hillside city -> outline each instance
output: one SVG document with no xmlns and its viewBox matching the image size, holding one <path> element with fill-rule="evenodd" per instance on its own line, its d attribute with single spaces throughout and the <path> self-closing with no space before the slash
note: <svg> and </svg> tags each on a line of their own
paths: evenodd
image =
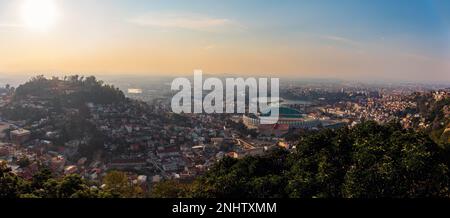
<svg viewBox="0 0 450 218">
<path fill-rule="evenodd" d="M 450 143 L 450 89 L 443 87 L 438 88 L 422 85 L 394 85 L 327 82 L 307 83 L 283 82 L 281 89 L 281 120 L 275 125 L 261 125 L 258 120 L 264 114 L 174 114 L 170 108 L 171 91 L 164 91 L 150 98 L 138 90 L 122 90 L 91 77 L 70 76 L 62 78 L 37 76 L 17 87 L 7 86 L 0 88 L 0 159 L 15 174 L 26 180 L 30 180 L 45 167 L 57 178 L 75 174 L 90 182 L 91 186 L 100 189 L 105 186 L 104 180 L 108 173 L 116 171 L 124 172 L 129 183 L 138 187 L 145 193 L 149 193 L 156 184 L 166 181 L 192 181 L 208 172 L 217 162 L 225 158 L 239 159 L 262 156 L 278 148 L 292 153 L 297 147 L 302 145 L 299 141 L 300 136 L 306 132 L 327 129 L 351 128 L 367 121 L 385 124 L 396 121 L 405 129 L 428 132 L 433 140 L 440 143 Z M 431 110 L 437 110 L 438 114 L 429 115 Z"/>
</svg>

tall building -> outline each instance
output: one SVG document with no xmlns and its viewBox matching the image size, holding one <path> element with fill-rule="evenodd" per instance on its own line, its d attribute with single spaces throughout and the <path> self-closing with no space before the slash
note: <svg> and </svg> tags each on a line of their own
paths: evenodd
<svg viewBox="0 0 450 218">
<path fill-rule="evenodd" d="M 25 142 L 30 138 L 31 134 L 31 132 L 27 130 L 23 129 L 16 129 L 18 130 L 11 131 L 10 134 L 11 141 L 17 144 L 21 144 Z"/>
</svg>

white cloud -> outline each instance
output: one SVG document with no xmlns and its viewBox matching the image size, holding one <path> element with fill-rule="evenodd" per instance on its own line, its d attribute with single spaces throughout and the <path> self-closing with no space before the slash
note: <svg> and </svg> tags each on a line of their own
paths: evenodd
<svg viewBox="0 0 450 218">
<path fill-rule="evenodd" d="M 329 40 L 335 42 L 352 46 L 356 46 L 358 47 L 362 45 L 362 43 L 358 42 L 358 41 L 347 38 L 342 37 L 338 36 L 330 35 L 326 35 L 324 36 L 320 36 L 320 38 L 327 40 Z"/>
<path fill-rule="evenodd" d="M 216 18 L 202 15 L 198 14 L 182 13 L 148 13 L 128 20 L 130 22 L 140 26 L 162 28 L 173 28 L 194 30 L 201 31 L 222 30 L 226 28 L 235 27 L 240 27 L 237 23 L 229 19 L 225 18 Z"/>
</svg>

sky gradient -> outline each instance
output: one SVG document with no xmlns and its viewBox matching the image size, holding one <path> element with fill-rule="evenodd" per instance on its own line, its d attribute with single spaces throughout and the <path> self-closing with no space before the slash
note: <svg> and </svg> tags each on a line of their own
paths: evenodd
<svg viewBox="0 0 450 218">
<path fill-rule="evenodd" d="M 37 30 L 24 25 L 22 7 L 26 0 L 0 0 L 0 73 L 69 73 L 175 75 L 192 74 L 193 69 L 201 69 L 208 73 L 229 73 L 247 75 L 265 75 L 285 77 L 392 80 L 399 81 L 450 81 L 450 1 L 444 0 L 242 0 L 54 0 L 58 14 L 55 24 L 44 30 Z"/>
</svg>

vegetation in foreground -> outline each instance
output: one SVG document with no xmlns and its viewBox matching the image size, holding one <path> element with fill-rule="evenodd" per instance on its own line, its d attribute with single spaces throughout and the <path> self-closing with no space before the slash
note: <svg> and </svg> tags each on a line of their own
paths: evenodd
<svg viewBox="0 0 450 218">
<path fill-rule="evenodd" d="M 54 177 L 48 169 L 42 169 L 39 173 L 35 174 L 31 180 L 26 180 L 14 174 L 4 163 L 0 163 L 0 198 L 130 198 L 145 197 L 145 193 L 139 187 L 129 183 L 128 178 L 124 172 L 112 171 L 107 174 L 103 180 L 104 186 L 100 188 L 86 180 L 75 174 L 69 175 L 59 179 Z"/>
<path fill-rule="evenodd" d="M 401 198 L 450 197 L 449 163 L 450 159 L 448 145 L 438 145 L 426 134 L 404 129 L 394 123 L 379 125 L 374 122 L 366 122 L 351 129 L 347 128 L 336 130 L 325 129 L 314 133 L 303 136 L 298 144 L 295 152 L 291 153 L 278 149 L 263 157 L 248 157 L 241 160 L 226 158 L 219 162 L 207 174 L 191 183 L 181 183 L 173 181 L 166 181 L 155 186 L 152 192 L 152 197 L 184 197 L 207 198 L 359 198 Z"/>
<path fill-rule="evenodd" d="M 217 163 L 207 174 L 189 183 L 182 183 L 175 181 L 165 181 L 154 186 L 149 196 L 138 188 L 132 186 L 121 172 L 110 172 L 102 182 L 106 185 L 102 188 L 97 188 L 77 175 L 68 175 L 61 179 L 55 179 L 46 169 L 35 175 L 30 182 L 15 175 L 3 164 L 0 168 L 0 197 L 13 198 L 23 197 L 56 198 L 85 198 L 130 197 L 181 198 L 191 197 L 196 198 L 358 198 L 389 198 L 450 197 L 449 163 L 450 157 L 448 144 L 437 145 L 427 134 L 404 129 L 394 123 L 379 125 L 374 122 L 366 122 L 351 129 L 343 128 L 336 130 L 326 129 L 302 136 L 295 151 L 291 153 L 277 148 L 263 157 L 247 157 L 241 160 L 226 158 Z"/>
<path fill-rule="evenodd" d="M 430 95 L 417 99 L 419 112 L 424 113 L 432 124 L 429 128 L 422 132 L 404 129 L 396 123 L 381 125 L 369 121 L 352 128 L 343 128 L 336 130 L 325 129 L 318 131 L 292 136 L 292 141 L 299 141 L 294 152 L 277 149 L 262 157 L 249 157 L 239 160 L 226 158 L 219 162 L 205 175 L 189 183 L 183 183 L 176 181 L 167 181 L 155 185 L 150 193 L 146 193 L 129 183 L 124 173 L 114 171 L 109 173 L 102 182 L 106 185 L 102 189 L 99 184 L 92 184 L 77 175 L 69 175 L 58 179 L 45 169 L 28 181 L 17 176 L 4 164 L 0 164 L 0 197 L 13 198 L 25 197 L 52 198 L 66 198 L 79 197 L 92 198 L 115 197 L 149 197 L 240 198 L 260 197 L 265 198 L 375 198 L 384 197 L 405 198 L 428 197 L 450 197 L 449 185 L 450 147 L 449 135 L 445 131 L 450 124 L 444 112 L 449 104 L 448 99 L 429 103 Z M 125 101 L 124 94 L 112 86 L 108 86 L 92 77 L 83 78 L 73 76 L 61 80 L 57 78 L 49 79 L 37 77 L 17 88 L 14 102 L 20 105 L 20 100 L 30 95 L 47 98 L 56 111 L 62 110 L 61 105 L 71 104 L 80 106 L 79 110 L 85 111 L 84 103 L 89 102 L 104 104 Z M 93 127 L 86 122 L 84 116 L 62 121 L 62 137 L 57 144 L 62 144 L 70 139 L 79 138 L 87 132 L 100 137 L 93 137 L 89 147 L 83 153 L 90 154 L 91 150 L 103 144 L 101 134 L 95 132 Z M 27 111 L 21 107 L 5 108 L 2 112 L 6 117 L 17 118 L 40 119 L 43 115 L 35 111 Z M 58 87 L 69 87 L 73 92 L 60 92 Z M 244 129 L 238 125 L 235 129 Z"/>
</svg>

